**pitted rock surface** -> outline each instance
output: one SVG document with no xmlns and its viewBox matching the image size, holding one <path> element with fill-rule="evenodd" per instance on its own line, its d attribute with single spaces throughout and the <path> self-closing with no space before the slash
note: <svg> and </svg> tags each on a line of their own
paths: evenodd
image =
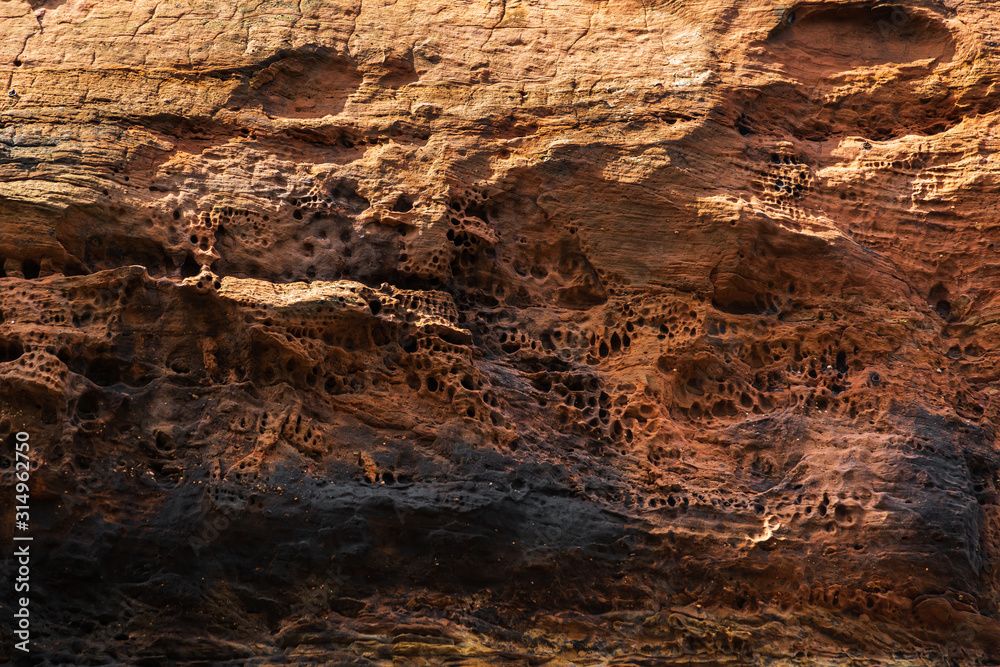
<svg viewBox="0 0 1000 667">
<path fill-rule="evenodd" d="M 13 506 L 15 432 L 32 435 L 32 624 L 34 664 L 677 665 L 988 665 L 1000 660 L 1000 455 L 995 436 L 1000 413 L 1000 231 L 994 206 L 1000 192 L 1000 30 L 993 3 L 983 1 L 491 0 L 449 2 L 11 0 L 0 5 L 0 366 L 1 508 Z M 5 589 L 0 626 L 9 638 L 11 590 Z M 6 536 L 15 530 L 9 508 L 0 518 Z M 5 638 L 0 659 L 21 659 Z"/>
</svg>

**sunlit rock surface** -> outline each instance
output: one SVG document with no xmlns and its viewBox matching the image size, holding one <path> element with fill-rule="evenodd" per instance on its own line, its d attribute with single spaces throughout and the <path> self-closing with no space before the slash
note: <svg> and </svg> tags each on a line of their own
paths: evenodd
<svg viewBox="0 0 1000 667">
<path fill-rule="evenodd" d="M 0 3 L 0 416 L 4 536 L 14 533 L 14 433 L 31 433 L 32 659 L 41 664 L 668 665 L 977 665 L 1000 661 L 998 455 L 999 226 L 1000 30 L 992 1 L 777 2 L 724 0 L 413 2 L 53 1 Z M 17 659 L 10 637 L 12 592 L 4 588 L 1 659 Z"/>
</svg>

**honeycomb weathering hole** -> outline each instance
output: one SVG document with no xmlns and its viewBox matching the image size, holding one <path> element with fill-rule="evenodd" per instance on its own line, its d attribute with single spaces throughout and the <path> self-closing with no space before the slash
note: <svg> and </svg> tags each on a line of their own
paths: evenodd
<svg viewBox="0 0 1000 667">
<path fill-rule="evenodd" d="M 795 10 L 796 20 L 790 24 L 786 21 L 771 34 L 770 43 L 776 48 L 775 57 L 793 67 L 820 76 L 862 67 L 893 63 L 909 63 L 933 59 L 936 65 L 951 60 L 955 52 L 954 39 L 944 24 L 930 17 L 915 13 L 899 6 L 874 6 L 861 5 L 826 7 L 801 7 Z"/>
</svg>

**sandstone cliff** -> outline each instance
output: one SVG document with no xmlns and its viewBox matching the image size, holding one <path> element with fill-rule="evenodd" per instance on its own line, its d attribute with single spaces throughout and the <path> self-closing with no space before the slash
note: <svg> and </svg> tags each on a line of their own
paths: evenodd
<svg viewBox="0 0 1000 667">
<path fill-rule="evenodd" d="M 31 433 L 34 660 L 56 664 L 379 664 L 984 664 L 1000 659 L 1000 533 L 998 423 L 1000 115 L 1000 25 L 986 0 L 772 2 L 763 0 L 185 1 L 12 0 L 0 6 L 0 372 L 4 544 L 14 531 L 14 433 Z M 1 659 L 16 659 L 10 638 L 10 590 L 4 588 Z"/>
</svg>

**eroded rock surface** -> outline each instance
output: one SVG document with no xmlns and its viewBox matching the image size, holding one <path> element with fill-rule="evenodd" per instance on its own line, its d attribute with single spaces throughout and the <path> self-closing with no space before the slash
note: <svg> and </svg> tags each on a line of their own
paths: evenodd
<svg viewBox="0 0 1000 667">
<path fill-rule="evenodd" d="M 13 433 L 27 430 L 33 442 L 33 660 L 50 664 L 530 664 L 987 664 L 1000 660 L 998 454 L 998 183 L 1000 34 L 990 1 L 774 2 L 644 0 L 632 2 L 294 2 L 49 0 L 0 2 L 0 389 L 4 508 L 13 493 Z"/>
</svg>

